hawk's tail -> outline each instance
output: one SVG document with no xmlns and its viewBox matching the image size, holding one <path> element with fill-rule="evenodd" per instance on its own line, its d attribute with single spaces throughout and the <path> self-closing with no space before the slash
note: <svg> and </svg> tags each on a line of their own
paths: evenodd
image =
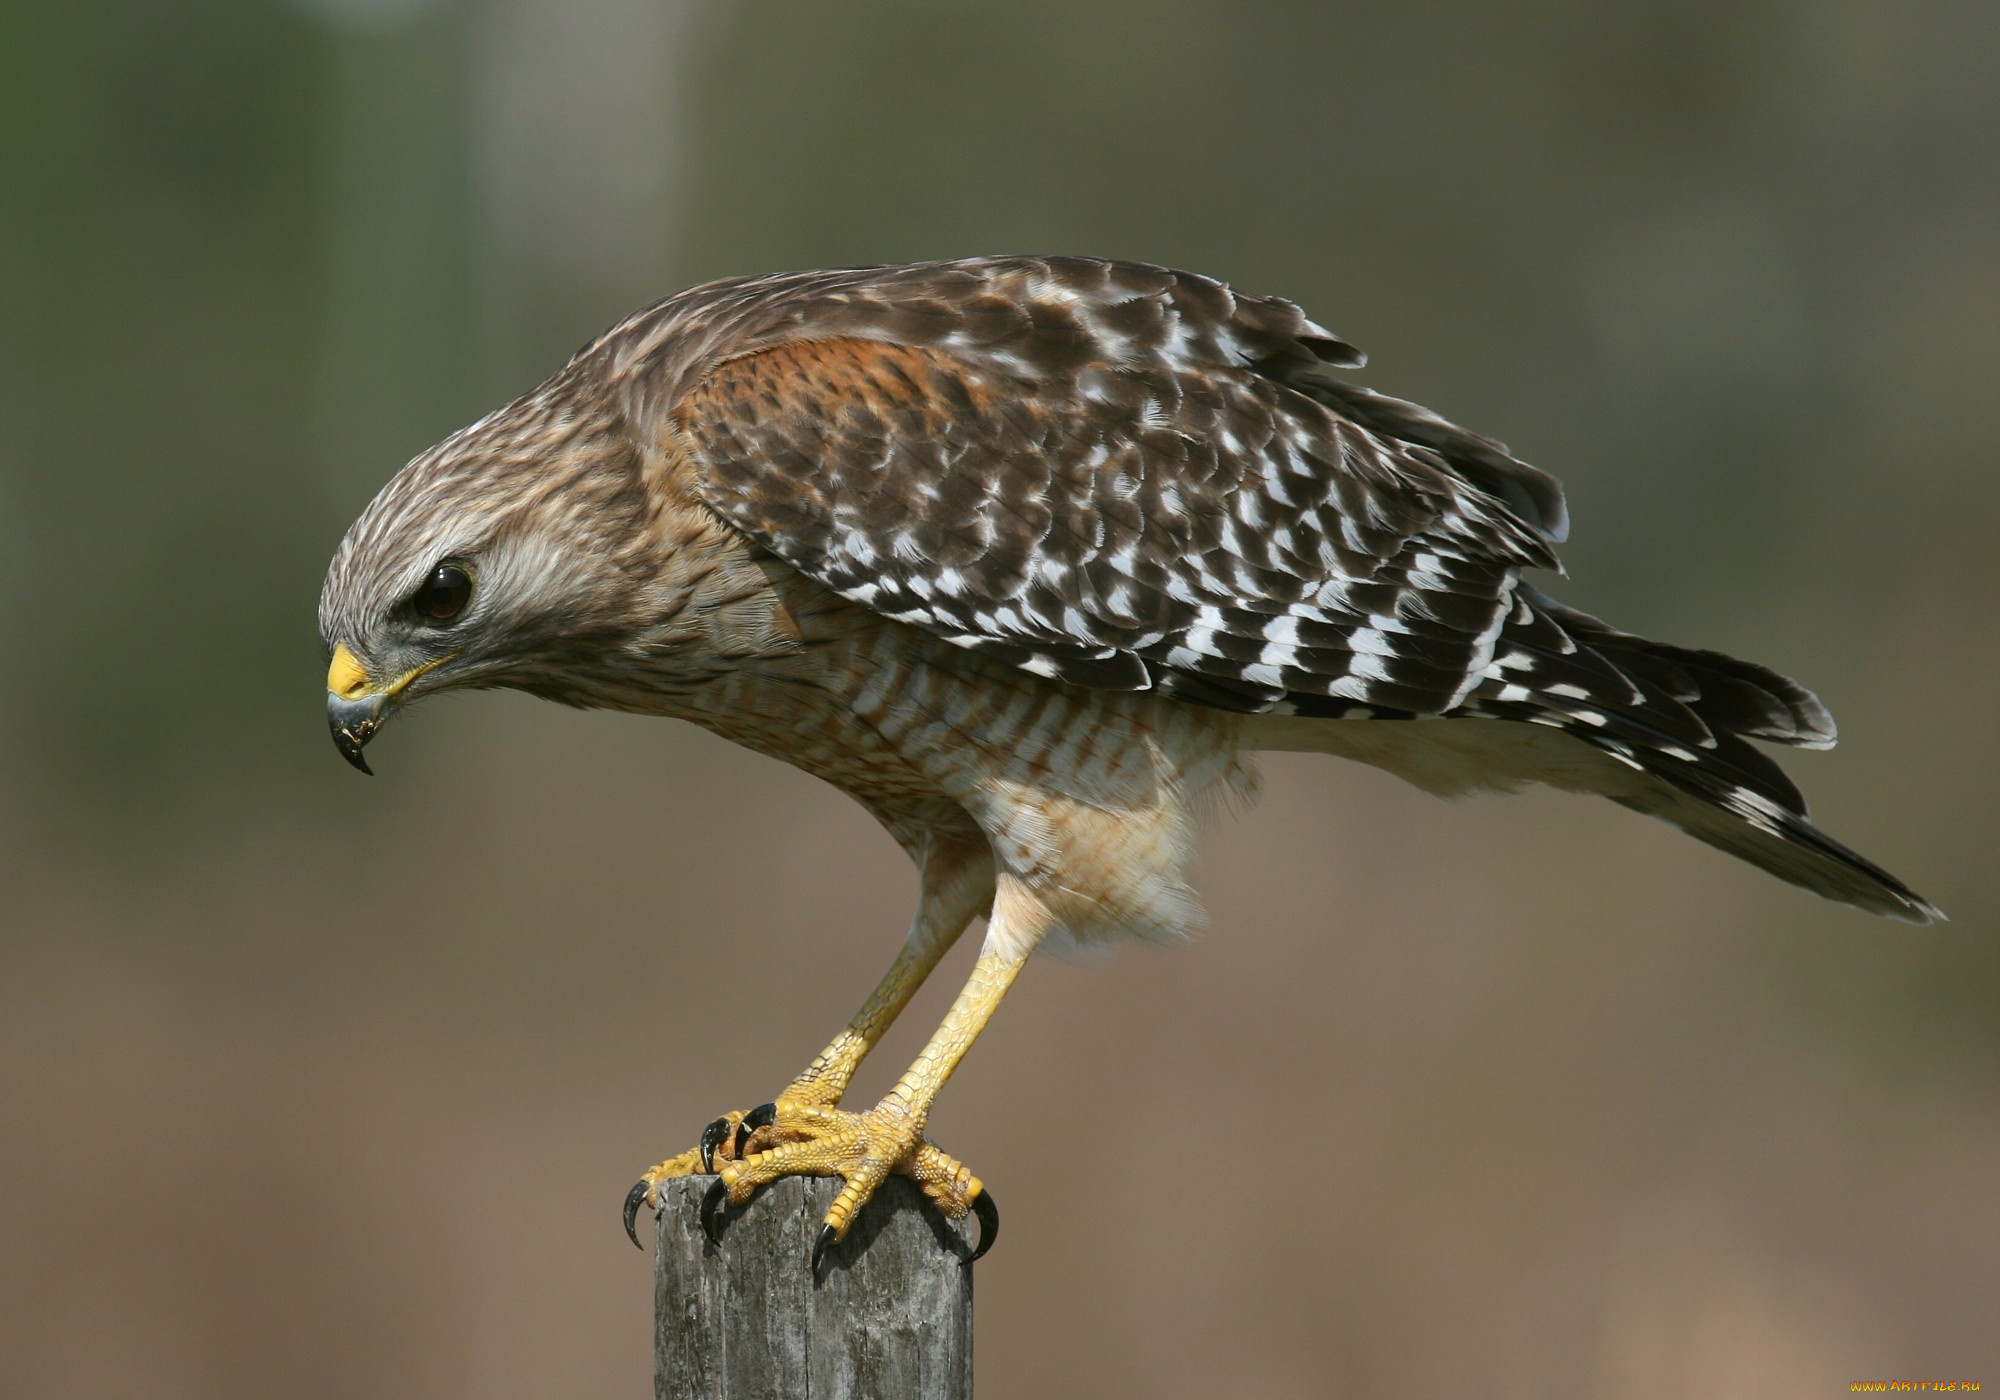
<svg viewBox="0 0 2000 1400">
<path fill-rule="evenodd" d="M 1437 793 L 1514 788 L 1530 781 L 1597 794 L 1677 826 L 1690 835 L 1824 897 L 1907 922 L 1928 925 L 1943 914 L 1886 871 L 1823 833 L 1810 822 L 1802 795 L 1783 771 L 1748 739 L 1824 749 L 1835 741 L 1832 719 L 1811 692 L 1770 670 L 1717 653 L 1668 646 L 1621 632 L 1524 586 L 1481 683 L 1445 719 L 1387 723 L 1274 717 L 1249 733 L 1252 746 L 1325 751 L 1369 762 Z"/>
<path fill-rule="evenodd" d="M 1943 914 L 1888 872 L 1826 835 L 1810 822 L 1803 797 L 1786 774 L 1746 739 L 1813 748 L 1831 747 L 1837 735 L 1830 715 L 1811 692 L 1773 671 L 1714 652 L 1678 648 L 1625 633 L 1525 588 L 1514 617 L 1502 634 L 1489 677 L 1469 696 L 1466 711 L 1557 727 L 1609 755 L 1628 771 L 1598 790 L 1623 805 L 1669 822 L 1688 834 L 1825 897 L 1908 922 L 1932 923 Z"/>
</svg>

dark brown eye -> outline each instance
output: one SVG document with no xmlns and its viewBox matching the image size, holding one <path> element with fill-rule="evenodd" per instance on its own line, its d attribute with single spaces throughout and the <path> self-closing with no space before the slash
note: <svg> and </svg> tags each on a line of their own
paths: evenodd
<svg viewBox="0 0 2000 1400">
<path fill-rule="evenodd" d="M 412 596 L 411 603 L 418 614 L 433 621 L 448 622 L 459 616 L 469 602 L 472 592 L 472 578 L 457 565 L 445 564 L 437 567 Z"/>
</svg>

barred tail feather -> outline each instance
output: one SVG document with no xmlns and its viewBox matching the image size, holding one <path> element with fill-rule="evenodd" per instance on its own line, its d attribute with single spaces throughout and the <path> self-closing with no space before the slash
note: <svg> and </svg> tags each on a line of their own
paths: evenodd
<svg viewBox="0 0 2000 1400">
<path fill-rule="evenodd" d="M 1941 912 L 1883 869 L 1824 834 L 1810 822 L 1802 795 L 1781 769 L 1746 738 L 1806 747 L 1830 747 L 1835 736 L 1831 718 L 1812 693 L 1772 671 L 1716 653 L 1671 647 L 1621 632 L 1525 588 L 1485 676 L 1460 708 L 1441 716 L 1386 719 L 1251 716 L 1244 735 L 1249 747 L 1331 753 L 1383 768 L 1428 791 L 1446 795 L 1540 784 L 1607 797 L 1824 897 L 1905 922 L 1927 924 L 1943 919 Z"/>
<path fill-rule="evenodd" d="M 1904 922 L 1921 925 L 1942 921 L 1945 915 L 1891 874 L 1817 829 L 1802 811 L 1790 811 L 1750 790 L 1700 772 L 1649 773 L 1639 769 L 1645 780 L 1624 791 L 1608 791 L 1603 794 L 1624 806 L 1668 822 L 1693 837 L 1823 897 Z"/>
<path fill-rule="evenodd" d="M 1713 731 L 1810 749 L 1832 748 L 1838 733 L 1828 710 L 1809 690 L 1777 672 L 1718 652 L 1677 647 L 1618 630 L 1532 589 L 1523 589 L 1523 602 L 1537 614 L 1560 627 L 1567 636 L 1633 678 L 1685 705 Z"/>
</svg>

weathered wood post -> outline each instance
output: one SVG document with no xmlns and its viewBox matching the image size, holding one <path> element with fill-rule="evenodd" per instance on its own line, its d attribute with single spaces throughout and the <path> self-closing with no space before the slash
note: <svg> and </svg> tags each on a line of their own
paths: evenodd
<svg viewBox="0 0 2000 1400">
<path fill-rule="evenodd" d="M 656 1227 L 656 1400 L 966 1400 L 972 1394 L 972 1269 L 962 1264 L 973 1248 L 976 1224 L 945 1221 L 910 1181 L 893 1176 L 879 1189 L 841 1243 L 829 1249 L 816 1279 L 807 1263 L 822 1219 L 842 1184 L 837 1178 L 786 1178 L 764 1187 L 746 1209 L 729 1213 L 720 1248 L 706 1240 L 699 1219 L 700 1201 L 714 1179 L 697 1176 L 668 1182 Z"/>
</svg>

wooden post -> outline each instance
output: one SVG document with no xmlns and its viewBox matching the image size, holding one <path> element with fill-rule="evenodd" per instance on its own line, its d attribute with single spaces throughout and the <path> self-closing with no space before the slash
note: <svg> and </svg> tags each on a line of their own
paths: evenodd
<svg viewBox="0 0 2000 1400">
<path fill-rule="evenodd" d="M 946 1221 L 909 1180 L 892 1176 L 878 1190 L 842 1242 L 829 1249 L 817 1280 L 807 1264 L 820 1223 L 842 1185 L 838 1178 L 786 1178 L 764 1187 L 746 1209 L 728 1212 L 721 1248 L 708 1243 L 699 1221 L 699 1205 L 714 1178 L 697 1176 L 667 1182 L 656 1230 L 656 1400 L 871 1400 L 875 1397 L 968 1400 L 972 1392 L 972 1269 L 963 1265 L 973 1246 L 976 1224 Z"/>
</svg>

